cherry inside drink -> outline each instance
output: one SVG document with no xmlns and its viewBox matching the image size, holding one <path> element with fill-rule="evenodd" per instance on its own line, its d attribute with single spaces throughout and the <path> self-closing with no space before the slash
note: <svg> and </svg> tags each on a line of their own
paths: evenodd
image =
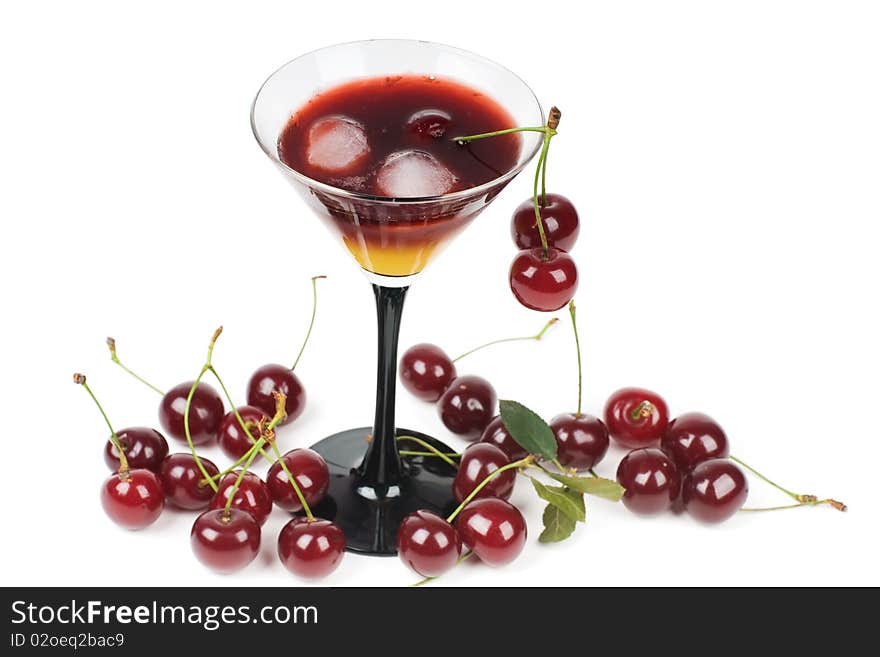
<svg viewBox="0 0 880 657">
<path fill-rule="evenodd" d="M 317 187 L 313 192 L 334 227 L 359 263 L 367 270 L 389 276 L 405 276 L 420 272 L 436 251 L 471 220 L 485 203 L 432 203 L 415 200 L 442 196 L 479 186 L 503 176 L 518 164 L 521 146 L 520 134 L 511 134 L 460 144 L 452 137 L 500 130 L 516 126 L 510 114 L 488 95 L 453 80 L 415 75 L 358 79 L 321 92 L 294 113 L 278 138 L 278 153 L 283 163 L 312 179 L 355 195 L 344 199 Z"/>
</svg>

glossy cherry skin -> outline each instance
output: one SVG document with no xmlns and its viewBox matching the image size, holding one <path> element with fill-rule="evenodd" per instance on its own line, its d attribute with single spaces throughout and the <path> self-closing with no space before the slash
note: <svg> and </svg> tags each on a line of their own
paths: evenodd
<svg viewBox="0 0 880 657">
<path fill-rule="evenodd" d="M 550 423 L 557 445 L 557 458 L 563 466 L 584 470 L 592 468 L 602 460 L 607 452 L 609 445 L 609 436 L 607 428 L 602 421 L 592 415 L 565 413 L 554 417 Z"/>
<path fill-rule="evenodd" d="M 705 461 L 697 465 L 685 479 L 682 491 L 682 500 L 688 513 L 702 522 L 711 523 L 721 522 L 729 518 L 742 508 L 748 496 L 748 481 L 742 470 L 734 463 L 726 459 L 720 458 Z"/>
<path fill-rule="evenodd" d="M 547 193 L 544 204 L 539 206 L 539 210 L 548 244 L 569 253 L 576 241 L 579 233 L 579 220 L 577 211 L 571 201 L 562 195 Z M 511 233 L 514 242 L 519 249 L 530 249 L 542 246 L 536 220 L 533 198 L 529 198 L 521 203 L 514 212 L 511 224 Z"/>
<path fill-rule="evenodd" d="M 411 394 L 427 402 L 436 402 L 442 395 L 456 376 L 456 369 L 450 357 L 441 349 L 435 345 L 427 343 L 419 343 L 406 350 L 400 360 L 399 369 L 402 384 Z"/>
<path fill-rule="evenodd" d="M 627 508 L 640 515 L 653 515 L 670 508 L 679 495 L 681 488 L 681 480 L 680 475 L 671 459 L 658 448 L 643 448 L 632 451 L 621 460 L 617 472 L 617 482 L 626 489 L 622 501 Z"/>
<path fill-rule="evenodd" d="M 566 305 L 574 296 L 578 286 L 578 272 L 574 261 L 566 252 L 551 246 L 545 258 L 542 248 L 536 248 L 520 251 L 513 260 L 509 273 L 510 287 L 515 297 L 523 306 L 536 311 L 549 312 L 557 310 Z"/>
<path fill-rule="evenodd" d="M 468 447 L 462 454 L 458 471 L 453 481 L 453 494 L 456 500 L 460 503 L 489 475 L 502 467 L 511 463 L 506 454 L 499 448 L 488 443 L 478 442 Z M 477 494 L 475 499 L 493 497 L 508 499 L 513 491 L 516 478 L 516 469 L 509 469 L 493 477 Z"/>
<path fill-rule="evenodd" d="M 118 431 L 116 435 L 123 447 L 127 460 L 130 469 L 146 469 L 157 473 L 160 466 L 169 451 L 168 443 L 162 434 L 152 428 L 144 427 L 130 427 Z M 117 472 L 120 466 L 118 451 L 112 440 L 108 440 L 105 446 L 104 455 L 105 462 L 112 471 Z"/>
<path fill-rule="evenodd" d="M 258 554 L 261 540 L 261 527 L 248 512 L 232 508 L 227 515 L 223 509 L 211 509 L 198 516 L 193 525 L 191 532 L 191 546 L 198 560 L 212 570 L 226 574 L 242 569 L 253 561 Z"/>
<path fill-rule="evenodd" d="M 224 413 L 223 402 L 216 390 L 204 382 L 200 382 L 193 395 L 189 412 L 189 427 L 192 440 L 194 445 L 203 445 L 215 440 Z M 163 396 L 159 410 L 160 423 L 167 434 L 180 441 L 186 442 L 184 419 L 187 400 L 193 381 L 177 384 Z"/>
<path fill-rule="evenodd" d="M 135 469 L 125 473 L 117 473 L 110 476 L 104 483 L 101 489 L 101 502 L 106 513 L 114 522 L 124 528 L 134 530 L 141 529 L 155 522 L 163 510 L 165 499 L 159 479 L 154 472 L 144 469 Z"/>
<path fill-rule="evenodd" d="M 230 506 L 250 513 L 261 526 L 265 523 L 272 509 L 272 497 L 266 484 L 258 476 L 251 472 L 246 472 Z M 228 498 L 239 475 L 239 471 L 233 471 L 222 478 L 218 484 L 218 489 L 210 503 L 210 509 L 221 509 L 225 507 Z"/>
<path fill-rule="evenodd" d="M 217 435 L 220 448 L 231 460 L 236 461 L 249 451 L 260 435 L 259 425 L 262 420 L 269 417 L 261 409 L 251 406 L 242 406 L 237 409 L 239 414 L 249 428 L 249 432 L 245 432 L 233 411 L 228 412 L 222 419 Z"/>
<path fill-rule="evenodd" d="M 175 453 L 167 456 L 160 466 L 158 473 L 167 502 L 181 509 L 188 510 L 195 510 L 206 509 L 214 496 L 214 490 L 208 483 L 201 484 L 204 476 L 190 453 Z M 200 456 L 200 460 L 208 474 L 213 477 L 219 474 L 219 468 L 212 462 Z"/>
<path fill-rule="evenodd" d="M 491 384 L 485 378 L 466 374 L 453 380 L 438 402 L 438 409 L 441 419 L 446 427 L 466 440 L 474 441 L 479 438 L 494 416 L 497 403 L 497 395 Z"/>
<path fill-rule="evenodd" d="M 462 542 L 457 530 L 443 518 L 436 514 L 426 510 L 420 510 L 410 514 L 404 518 L 399 528 L 397 540 L 398 555 L 403 562 L 423 577 L 438 577 L 455 565 L 462 552 Z"/>
<path fill-rule="evenodd" d="M 661 447 L 672 459 L 682 474 L 689 472 L 700 463 L 715 458 L 727 457 L 729 453 L 729 446 L 725 431 L 710 417 L 701 413 L 687 413 L 679 416 L 669 423 L 661 441 Z"/>
<path fill-rule="evenodd" d="M 306 400 L 306 393 L 300 380 L 290 368 L 279 364 L 267 364 L 257 369 L 252 375 L 248 382 L 246 396 L 248 405 L 261 409 L 269 418 L 274 417 L 276 404 L 273 392 L 283 393 L 286 397 L 286 407 L 287 417 L 280 423 L 284 425 L 294 421 L 304 411 Z"/>
<path fill-rule="evenodd" d="M 329 470 L 327 464 L 319 454 L 309 449 L 295 449 L 284 454 L 282 458 L 295 479 L 308 505 L 312 508 L 323 500 L 329 487 Z M 284 470 L 278 461 L 270 467 L 267 476 L 267 486 L 276 505 L 289 512 L 302 512 L 302 505 Z"/>
<path fill-rule="evenodd" d="M 508 456 L 511 461 L 519 460 L 523 458 L 527 455 L 527 451 L 516 442 L 509 433 L 504 425 L 501 416 L 495 416 L 486 427 L 480 438 L 480 442 L 492 444 L 497 447 Z"/>
<path fill-rule="evenodd" d="M 668 425 L 669 419 L 668 407 L 661 396 L 651 391 L 639 388 L 631 387 L 621 389 L 612 394 L 606 403 L 604 414 L 605 423 L 612 438 L 625 447 L 633 449 L 658 445 Z"/>
<path fill-rule="evenodd" d="M 419 139 L 428 141 L 443 138 L 446 134 L 449 128 L 451 122 L 451 118 L 449 114 L 441 110 L 433 109 L 426 109 L 417 112 L 410 117 L 405 124 L 408 131 Z"/>
<path fill-rule="evenodd" d="M 330 521 L 319 519 L 309 522 L 305 517 L 295 517 L 283 527 L 278 538 L 278 554 L 282 563 L 290 572 L 305 578 L 318 578 L 326 576 L 333 572 L 341 562 L 346 544 L 344 534 L 339 526 Z"/>
<path fill-rule="evenodd" d="M 521 512 L 509 502 L 496 498 L 487 498 L 473 501 L 464 508 L 456 520 L 455 525 L 463 542 L 486 564 L 492 566 L 501 566 L 513 561 L 521 552 L 525 544 L 527 536 L 527 526 Z"/>
</svg>

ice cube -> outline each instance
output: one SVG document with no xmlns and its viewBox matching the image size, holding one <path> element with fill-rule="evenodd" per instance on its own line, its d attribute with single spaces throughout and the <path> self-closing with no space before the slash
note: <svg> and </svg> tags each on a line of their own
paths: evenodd
<svg viewBox="0 0 880 657">
<path fill-rule="evenodd" d="M 369 147 L 367 137 L 363 127 L 357 121 L 343 116 L 329 116 L 318 120 L 309 128 L 307 158 L 310 165 L 329 172 L 340 173 L 351 173 L 363 163 L 369 153 Z"/>
<path fill-rule="evenodd" d="M 378 170 L 376 182 L 379 193 L 385 196 L 397 198 L 437 196 L 447 193 L 457 182 L 457 177 L 431 154 L 421 150 L 407 150 L 393 153 L 387 157 Z"/>
</svg>

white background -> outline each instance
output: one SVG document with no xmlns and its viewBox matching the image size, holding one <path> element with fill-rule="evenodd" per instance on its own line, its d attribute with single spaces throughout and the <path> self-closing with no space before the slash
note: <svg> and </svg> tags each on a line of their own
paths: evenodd
<svg viewBox="0 0 880 657">
<path fill-rule="evenodd" d="M 3 554 L 0 570 L 2 584 L 301 585 L 274 558 L 274 542 L 285 516 L 277 510 L 266 526 L 261 557 L 244 571 L 224 578 L 204 570 L 188 548 L 192 515 L 170 512 L 139 534 L 118 529 L 104 517 L 96 494 L 107 472 L 100 455 L 107 432 L 87 396 L 69 380 L 73 371 L 84 371 L 118 427 L 157 423 L 157 397 L 110 364 L 103 337 L 114 334 L 128 363 L 165 387 L 196 375 L 213 328 L 226 325 L 214 361 L 240 400 L 249 373 L 263 362 L 292 361 L 308 320 L 311 274 L 325 273 L 314 340 L 298 369 L 310 395 L 305 415 L 280 435 L 282 447 L 304 446 L 340 429 L 370 423 L 374 381 L 374 301 L 362 275 L 256 146 L 248 122 L 249 103 L 263 79 L 281 63 L 321 45 L 372 37 L 414 37 L 475 50 L 513 69 L 565 115 L 550 157 L 549 187 L 576 200 L 584 227 L 574 252 L 580 269 L 579 303 L 585 362 L 585 408 L 597 413 L 609 393 L 623 385 L 643 385 L 664 393 L 674 413 L 701 409 L 726 427 L 735 453 L 798 491 L 837 496 L 851 506 L 848 515 L 822 508 L 740 516 L 721 526 L 700 526 L 686 516 L 643 519 L 602 500 L 589 501 L 587 522 L 567 544 L 538 546 L 541 505 L 522 484 L 515 495 L 531 527 L 527 549 L 514 566 L 499 570 L 468 564 L 442 578 L 438 585 L 880 584 L 876 562 L 878 506 L 878 237 L 880 163 L 879 20 L 876 3 L 791 1 L 533 3 L 287 2 L 6 3 L 0 11 L 0 158 L 2 245 Z M 518 306 L 507 288 L 509 214 L 530 192 L 524 175 L 417 281 L 408 300 L 401 345 L 433 340 L 454 354 L 485 340 L 537 330 L 546 318 Z M 503 346 L 463 361 L 460 370 L 492 379 L 501 397 L 518 399 L 548 417 L 575 407 L 576 371 L 570 328 L 563 323 L 542 342 Z M 418 579 L 396 560 L 348 556 L 325 585 L 404 585 Z M 460 445 L 442 426 L 433 408 L 400 394 L 399 421 Z M 750 505 L 784 503 L 786 498 L 753 480 Z M 597 470 L 612 477 L 622 452 L 613 450 Z"/>
</svg>

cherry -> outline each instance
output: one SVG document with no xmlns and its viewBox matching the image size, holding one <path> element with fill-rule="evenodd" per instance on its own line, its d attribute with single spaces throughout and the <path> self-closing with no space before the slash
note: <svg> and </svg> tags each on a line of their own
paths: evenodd
<svg viewBox="0 0 880 657">
<path fill-rule="evenodd" d="M 564 306 L 573 298 L 578 286 L 578 275 L 574 260 L 565 252 L 555 247 L 549 247 L 546 254 L 541 247 L 519 251 L 511 265 L 509 275 L 510 287 L 518 301 L 524 306 L 533 310 L 548 312 L 558 310 Z"/>
<path fill-rule="evenodd" d="M 397 545 L 398 555 L 402 561 L 419 574 L 425 577 L 438 577 L 455 565 L 462 552 L 462 542 L 457 530 L 443 518 L 436 514 L 426 510 L 420 510 L 410 514 L 404 518 L 398 530 Z"/>
<path fill-rule="evenodd" d="M 639 388 L 630 387 L 617 390 L 607 401 L 604 412 L 605 423 L 612 438 L 622 445 L 631 449 L 652 446 L 658 444 L 667 427 L 669 419 L 668 407 L 661 396 L 651 391 Z"/>
<path fill-rule="evenodd" d="M 491 384 L 482 377 L 467 375 L 454 379 L 439 400 L 438 408 L 441 419 L 446 427 L 454 433 L 462 435 L 464 439 L 473 441 L 479 438 L 493 417 L 497 403 L 497 395 Z"/>
<path fill-rule="evenodd" d="M 450 115 L 446 112 L 436 109 L 425 109 L 416 112 L 410 116 L 405 125 L 407 130 L 411 133 L 423 139 L 441 139 L 446 133 L 452 120 Z"/>
<path fill-rule="evenodd" d="M 237 410 L 241 418 L 250 429 L 247 433 L 242 427 L 233 411 L 228 412 L 223 418 L 217 433 L 219 446 L 228 457 L 236 461 L 246 454 L 260 437 L 260 422 L 269 419 L 261 409 L 251 406 L 241 406 Z"/>
<path fill-rule="evenodd" d="M 286 396 L 286 407 L 287 417 L 280 424 L 287 424 L 295 420 L 304 410 L 306 399 L 306 393 L 300 380 L 291 368 L 278 364 L 267 364 L 257 369 L 252 375 L 247 386 L 247 405 L 260 409 L 269 417 L 273 417 L 275 412 L 275 399 L 272 392 L 280 392 Z"/>
<path fill-rule="evenodd" d="M 566 252 L 570 251 L 576 242 L 579 232 L 579 220 L 577 211 L 570 200 L 559 194 L 548 193 L 544 197 L 539 196 L 539 209 L 548 245 Z M 542 246 L 536 221 L 534 199 L 530 197 L 521 203 L 514 212 L 511 224 L 511 233 L 514 242 L 519 249 L 534 249 Z"/>
<path fill-rule="evenodd" d="M 458 502 L 463 502 L 480 483 L 489 475 L 502 467 L 511 463 L 508 457 L 500 448 L 488 443 L 478 442 L 468 447 L 462 454 L 458 471 L 453 481 L 453 495 Z M 493 497 L 508 499 L 512 494 L 516 478 L 516 472 L 513 468 L 505 471 L 494 477 L 477 493 L 475 499 Z"/>
<path fill-rule="evenodd" d="M 587 414 L 566 413 L 555 416 L 550 423 L 557 445 L 557 460 L 564 466 L 584 470 L 592 468 L 604 458 L 609 446 L 609 438 L 608 431 L 604 423 L 596 417 Z"/>
<path fill-rule="evenodd" d="M 260 525 L 264 525 L 272 508 L 272 497 L 266 484 L 258 476 L 251 472 L 246 472 L 237 491 L 234 495 L 231 508 L 236 508 L 250 513 Z M 218 483 L 218 489 L 210 503 L 210 509 L 224 509 L 228 498 L 241 471 L 234 471 L 224 476 Z"/>
<path fill-rule="evenodd" d="M 737 465 L 727 459 L 717 458 L 699 463 L 686 478 L 682 490 L 682 500 L 688 513 L 702 522 L 711 523 L 721 522 L 731 517 L 744 505 L 748 495 L 748 484 L 745 474 Z"/>
<path fill-rule="evenodd" d="M 215 440 L 224 412 L 222 399 L 210 385 L 200 382 L 193 395 L 189 411 L 189 428 L 193 444 L 202 445 Z M 175 439 L 186 442 L 184 419 L 186 404 L 193 382 L 180 383 L 165 393 L 160 404 L 159 412 L 160 422 L 166 433 Z"/>
<path fill-rule="evenodd" d="M 336 569 L 341 562 L 346 543 L 344 534 L 338 525 L 330 521 L 319 519 L 312 520 L 302 517 L 295 517 L 282 528 L 278 538 L 278 554 L 284 566 L 291 572 L 302 577 L 311 578 L 319 578 L 328 575 Z"/>
<path fill-rule="evenodd" d="M 647 515 L 659 513 L 670 507 L 678 496 L 681 488 L 681 478 L 672 460 L 660 450 L 655 448 L 634 449 L 622 459 L 617 470 L 617 482 L 626 489 L 622 500 L 628 509 L 638 514 Z"/>
<path fill-rule="evenodd" d="M 428 402 L 436 402 L 442 395 L 456 376 L 456 368 L 449 356 L 438 346 L 427 343 L 419 343 L 406 350 L 400 360 L 400 375 L 403 386 L 411 393 L 418 398 Z"/>
<path fill-rule="evenodd" d="M 198 467 L 193 456 L 188 453 L 175 453 L 167 456 L 161 464 L 158 473 L 167 501 L 177 507 L 186 510 L 195 510 L 204 509 L 208 507 L 214 495 L 213 487 L 206 483 L 201 483 L 204 478 L 203 473 Z M 212 462 L 204 458 L 200 458 L 201 463 L 212 478 L 220 473 L 217 466 Z"/>
<path fill-rule="evenodd" d="M 227 512 L 222 509 L 212 509 L 204 512 L 196 518 L 191 531 L 191 546 L 198 560 L 206 566 L 221 573 L 229 573 L 239 570 L 252 562 L 258 554 L 261 540 L 261 527 L 249 513 L 233 508 Z"/>
<path fill-rule="evenodd" d="M 281 456 L 285 464 L 293 475 L 309 507 L 313 507 L 322 501 L 326 494 L 329 486 L 329 470 L 327 464 L 319 454 L 309 449 L 294 449 Z M 276 461 L 270 468 L 267 475 L 267 485 L 274 502 L 281 508 L 291 512 L 301 512 L 303 507 L 280 462 Z"/>
<path fill-rule="evenodd" d="M 127 458 L 128 466 L 133 469 L 143 468 L 154 472 L 158 472 L 163 459 L 167 456 L 169 449 L 167 441 L 162 434 L 152 428 L 142 427 L 130 427 L 118 431 L 117 435 Z M 107 441 L 104 452 L 104 461 L 113 472 L 118 471 L 121 465 L 118 451 L 112 440 Z"/>
<path fill-rule="evenodd" d="M 116 524 L 131 530 L 141 529 L 153 523 L 160 515 L 164 507 L 165 499 L 159 479 L 153 472 L 145 469 L 125 470 L 112 475 L 104 482 L 101 491 L 101 502 L 106 513 Z"/>
<path fill-rule="evenodd" d="M 469 504 L 460 512 L 455 525 L 464 544 L 468 545 L 483 562 L 491 566 L 500 566 L 513 561 L 521 552 L 527 539 L 527 528 L 524 518 L 518 509 L 507 501 L 496 498 L 477 499 Z"/>
<path fill-rule="evenodd" d="M 715 458 L 728 456 L 729 452 L 728 440 L 724 431 L 711 417 L 701 413 L 687 413 L 679 416 L 670 422 L 661 440 L 661 447 L 674 461 L 680 472 L 685 473 L 691 471 L 700 463 Z"/>
<path fill-rule="evenodd" d="M 518 444 L 509 433 L 504 425 L 501 416 L 495 416 L 486 427 L 481 436 L 480 442 L 494 445 L 507 455 L 511 462 L 522 459 L 527 455 L 527 451 Z"/>
</svg>

